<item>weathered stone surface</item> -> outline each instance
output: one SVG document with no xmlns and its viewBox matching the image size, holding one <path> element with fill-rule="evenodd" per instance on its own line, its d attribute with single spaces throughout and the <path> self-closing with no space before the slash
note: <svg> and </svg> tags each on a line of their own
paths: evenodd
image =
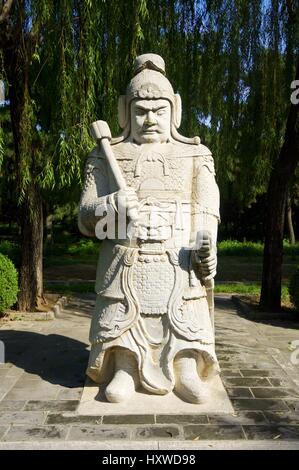
<svg viewBox="0 0 299 470">
<path fill-rule="evenodd" d="M 240 369 L 240 371 L 243 377 L 269 377 L 274 378 L 278 377 L 281 378 L 282 372 L 281 370 L 273 369 Z M 272 378 L 268 380 L 271 382 Z"/>
<path fill-rule="evenodd" d="M 179 427 L 173 426 L 165 426 L 155 425 L 157 426 L 138 427 L 134 432 L 133 439 L 170 439 L 176 439 L 180 437 Z"/>
<path fill-rule="evenodd" d="M 18 424 L 28 424 L 35 425 L 44 424 L 46 417 L 46 413 L 39 411 L 0 411 L 0 424 L 11 424 L 9 423 Z"/>
<path fill-rule="evenodd" d="M 5 426 L 1 425 L 0 428 L 0 438 L 1 440 L 9 428 L 9 426 Z"/>
<path fill-rule="evenodd" d="M 240 411 L 232 415 L 208 415 L 209 423 L 212 424 L 225 425 L 230 424 L 234 425 L 239 424 L 266 424 L 267 421 L 263 413 L 259 411 Z"/>
<path fill-rule="evenodd" d="M 222 369 L 221 372 L 221 377 L 242 377 L 241 372 L 237 369 Z"/>
<path fill-rule="evenodd" d="M 213 431 L 215 439 L 182 440 L 183 425 L 222 426 L 247 427 L 248 440 L 238 438 L 225 441 L 225 448 L 240 448 L 240 442 L 244 443 L 245 448 L 262 448 L 267 449 L 298 448 L 297 428 L 299 424 L 299 398 L 276 398 L 266 399 L 259 398 L 243 399 L 232 399 L 237 416 L 210 413 L 209 416 L 184 413 L 190 416 L 170 415 L 164 425 L 178 429 L 180 433 L 178 438 L 141 438 L 137 441 L 130 440 L 133 436 L 132 431 L 137 428 L 148 428 L 147 423 L 117 424 L 102 424 L 102 416 L 77 416 L 76 411 L 78 400 L 43 400 L 39 401 L 7 400 L 0 401 L 0 417 L 2 412 L 17 412 L 27 410 L 29 420 L 32 409 L 36 420 L 39 412 L 47 414 L 46 428 L 53 426 L 69 433 L 71 426 L 122 429 L 128 431 L 127 437 L 113 440 L 109 437 L 104 440 L 78 438 L 84 448 L 90 443 L 91 448 L 104 448 L 108 450 L 114 448 L 136 448 L 137 442 L 144 448 L 148 445 L 153 445 L 157 449 L 167 448 L 173 444 L 175 449 L 191 448 L 221 448 L 222 437 L 217 437 L 217 431 Z M 248 322 L 231 313 L 231 305 L 228 297 L 221 299 L 222 304 L 221 309 L 216 309 L 216 333 L 220 331 L 221 350 L 230 350 L 231 368 L 223 374 L 235 379 L 240 366 L 239 359 L 233 352 L 236 343 L 241 341 L 237 334 L 240 320 L 251 333 L 247 335 L 242 334 L 242 347 L 249 348 L 253 338 L 257 338 L 263 348 L 265 343 L 265 335 L 258 330 L 266 325 L 256 323 L 252 329 L 252 322 Z M 71 334 L 73 339 L 80 340 L 86 349 L 87 341 L 89 316 L 87 312 L 93 309 L 89 301 L 85 304 L 81 299 L 75 314 L 69 309 L 67 318 L 56 320 L 49 331 L 47 324 L 38 325 L 40 337 L 51 334 L 55 331 L 56 338 L 63 342 L 63 338 Z M 260 365 L 251 365 L 245 364 L 241 371 L 244 378 L 266 378 L 272 386 L 252 388 L 253 392 L 259 388 L 268 390 L 275 395 L 275 389 L 281 390 L 290 388 L 285 370 L 277 362 L 275 367 L 261 369 Z M 23 433 L 16 447 L 14 438 L 2 443 L 7 446 L 11 445 L 13 449 L 31 446 L 37 448 L 54 448 L 65 444 L 66 448 L 73 448 L 74 440 L 64 441 L 65 437 L 50 439 L 38 436 L 46 435 L 46 431 L 38 431 L 34 439 L 28 440 L 28 429 L 46 427 L 42 424 L 30 424 L 16 425 Z M 0 371 L 7 373 L 12 370 L 12 376 L 20 379 L 17 383 L 19 389 L 24 382 L 28 385 L 55 378 L 51 371 L 56 369 L 57 355 L 51 356 L 51 351 L 47 350 L 49 366 L 44 375 L 30 368 L 23 373 L 21 369 L 11 365 L 0 367 Z M 67 375 L 67 363 L 62 377 L 56 376 L 59 393 L 65 391 L 66 383 L 72 388 L 72 380 L 77 380 L 75 367 L 70 375 Z M 11 426 L 15 427 L 13 421 L 7 424 L 0 424 L 0 441 Z M 284 326 L 274 325 L 267 325 L 268 330 L 277 330 L 276 338 L 283 334 Z M 38 326 L 29 323 L 22 328 L 28 328 L 30 332 Z M 271 351 L 271 339 L 267 339 L 268 355 Z M 296 328 L 288 333 L 290 339 L 297 332 Z M 158 425 L 163 426 L 163 422 L 159 422 L 158 412 L 155 420 Z M 20 355 L 25 367 L 27 363 L 24 355 Z M 289 370 L 289 378 L 295 378 L 293 371 Z M 226 320 L 234 316 L 234 323 Z M 289 350 L 284 359 L 289 361 Z M 14 328 L 19 329 L 19 324 L 15 322 Z M 291 389 L 298 390 L 293 382 Z M 247 390 L 248 387 L 232 387 Z M 125 413 L 121 419 L 127 420 Z M 290 425 L 290 434 L 286 434 L 288 429 Z M 234 344 L 234 348 L 229 347 L 230 343 Z M 32 352 L 28 351 L 28 355 L 32 357 Z M 149 416 L 154 420 L 154 413 Z M 63 354 L 59 360 L 63 361 Z M 2 415 L 9 419 L 9 415 Z"/>
<path fill-rule="evenodd" d="M 262 410 L 260 411 L 268 410 L 283 411 L 287 411 L 288 408 L 283 400 L 277 399 L 232 399 L 232 403 L 236 410 Z"/>
<path fill-rule="evenodd" d="M 26 384 L 26 385 L 18 387 L 16 386 L 5 395 L 5 400 L 18 400 L 16 401 L 25 400 L 51 400 L 56 398 L 59 391 L 57 385 L 50 384 L 43 382 L 42 383 L 38 383 L 34 386 Z"/>
<path fill-rule="evenodd" d="M 27 441 L 50 440 L 58 440 L 65 439 L 67 432 L 67 428 L 60 426 L 41 426 L 37 427 L 21 425 L 15 425 L 10 428 L 8 432 L 5 436 L 3 440 L 6 441 Z"/>
<path fill-rule="evenodd" d="M 258 398 L 277 398 L 294 397 L 299 398 L 299 394 L 294 390 L 293 389 L 281 388 L 265 388 L 255 387 L 257 388 L 252 388 L 252 392 L 255 397 Z"/>
<path fill-rule="evenodd" d="M 74 400 L 52 400 L 50 401 L 44 400 L 39 401 L 31 400 L 26 403 L 24 410 L 26 411 L 30 410 L 51 411 L 75 411 L 78 405 L 78 401 Z"/>
<path fill-rule="evenodd" d="M 26 401 L 19 401 L 1 400 L 0 403 L 0 411 L 21 411 L 24 407 L 26 403 Z"/>
<path fill-rule="evenodd" d="M 15 385 L 16 379 L 15 377 L 11 377 L 7 376 L 2 379 L 1 378 L 0 387 L 0 394 L 9 392 L 10 389 Z"/>
<path fill-rule="evenodd" d="M 228 393 L 230 398 L 252 398 L 253 396 L 253 395 L 250 389 L 245 387 L 231 387 L 226 389 Z"/>
<path fill-rule="evenodd" d="M 272 424 L 296 425 L 299 425 L 299 410 L 296 412 L 297 411 L 293 412 L 292 411 L 288 412 L 273 412 L 265 411 L 264 414 L 268 422 Z"/>
<path fill-rule="evenodd" d="M 269 381 L 273 387 L 294 387 L 294 381 L 293 383 L 290 379 L 284 378 L 268 378 Z"/>
<path fill-rule="evenodd" d="M 230 378 L 225 378 L 224 382 L 227 386 L 242 387 L 251 387 L 249 388 L 256 387 L 264 387 L 271 386 L 267 378 L 257 378 L 251 377 L 253 378 L 246 378 L 232 377 Z"/>
<path fill-rule="evenodd" d="M 81 416 L 76 414 L 64 413 L 56 413 L 50 412 L 47 417 L 46 422 L 46 424 L 64 424 L 62 425 L 69 424 L 78 424 L 87 425 L 85 424 L 97 425 L 102 424 L 102 418 L 100 415 L 99 417 L 93 416 Z"/>
<path fill-rule="evenodd" d="M 299 426 L 286 426 L 282 425 L 276 426 L 263 426 L 265 425 L 257 426 L 248 426 L 244 425 L 243 428 L 246 435 L 247 439 L 251 439 L 258 440 L 267 439 L 271 440 L 276 439 L 285 439 L 290 440 L 294 439 L 299 441 Z"/>
<path fill-rule="evenodd" d="M 299 411 L 299 400 L 295 399 L 294 400 L 292 399 L 286 399 L 284 400 L 287 405 L 288 406 L 290 410 L 295 411 Z"/>
<path fill-rule="evenodd" d="M 115 427 L 107 428 L 100 426 L 72 426 L 69 434 L 67 439 L 76 441 L 81 440 L 87 441 L 88 440 L 103 440 L 128 439 L 130 435 L 128 429 L 124 428 Z"/>
<path fill-rule="evenodd" d="M 227 440 L 234 439 L 244 439 L 245 437 L 241 426 L 235 425 L 190 425 L 188 426 L 184 426 L 184 433 L 185 439 L 193 440 L 212 439 L 210 440 L 219 439 L 223 439 Z"/>
<path fill-rule="evenodd" d="M 57 400 L 79 400 L 81 396 L 83 388 L 84 387 L 79 387 L 81 388 L 70 388 L 59 391 L 58 395 L 57 396 Z"/>
<path fill-rule="evenodd" d="M 108 416 L 103 416 L 103 424 L 129 424 L 127 425 L 134 424 L 153 424 L 155 423 L 155 419 L 154 415 L 106 415 Z"/>
<path fill-rule="evenodd" d="M 156 423 L 160 423 L 161 424 L 165 423 L 178 424 L 188 424 L 192 423 L 197 424 L 206 424 L 208 423 L 208 419 L 206 415 L 198 415 L 194 414 L 190 415 L 170 415 L 165 414 L 163 415 L 157 415 L 156 418 Z"/>
</svg>

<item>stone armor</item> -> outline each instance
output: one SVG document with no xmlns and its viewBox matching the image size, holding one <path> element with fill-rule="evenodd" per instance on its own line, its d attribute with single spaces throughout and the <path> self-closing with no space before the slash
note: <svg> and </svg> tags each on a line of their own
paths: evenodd
<svg viewBox="0 0 299 470">
<path fill-rule="evenodd" d="M 115 144 L 112 148 L 128 186 L 136 190 L 139 201 L 139 220 L 133 237 L 109 239 L 103 240 L 98 264 L 96 285 L 97 301 L 90 332 L 90 339 L 92 346 L 87 373 L 97 383 L 107 382 L 113 373 L 109 364 L 115 347 L 122 347 L 132 352 L 137 361 L 140 381 L 144 388 L 153 393 L 166 394 L 174 388 L 173 360 L 178 352 L 184 350 L 193 351 L 197 359 L 199 373 L 203 377 L 208 377 L 219 370 L 214 348 L 214 333 L 210 318 L 205 287 L 193 257 L 192 245 L 195 241 L 198 230 L 205 228 L 210 230 L 215 245 L 217 234 L 217 222 L 219 218 L 219 196 L 211 153 L 204 145 L 171 141 L 147 150 L 147 146 L 137 145 L 128 139 Z M 82 195 L 79 213 L 79 227 L 85 235 L 94 236 L 99 217 L 94 214 L 97 206 L 107 209 L 108 204 L 114 208 L 117 220 L 117 209 L 113 196 L 118 189 L 106 160 L 96 147 L 87 160 L 84 189 Z"/>
</svg>

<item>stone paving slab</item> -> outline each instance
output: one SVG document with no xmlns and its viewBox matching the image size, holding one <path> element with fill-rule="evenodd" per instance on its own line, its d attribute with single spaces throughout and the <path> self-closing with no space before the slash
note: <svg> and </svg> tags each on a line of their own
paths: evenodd
<svg viewBox="0 0 299 470">
<path fill-rule="evenodd" d="M 29 413 L 25 411 L 0 411 L 0 425 L 5 424 L 26 424 L 35 425 L 44 424 L 46 417 L 46 413 L 37 411 L 34 411 Z"/>
<path fill-rule="evenodd" d="M 263 440 L 259 441 L 255 440 L 220 440 L 192 441 L 179 441 L 175 440 L 169 441 L 137 441 L 119 440 L 97 441 L 87 441 L 81 440 L 79 441 L 40 441 L 34 442 L 30 441 L 16 442 L 0 442 L 0 450 L 33 450 L 98 450 L 102 451 L 127 450 L 167 450 L 171 451 L 184 450 L 194 451 L 203 450 L 298 450 L 298 443 L 291 440 L 280 441 L 276 440 Z"/>
<path fill-rule="evenodd" d="M 233 407 L 229 414 L 201 413 L 149 413 L 149 409 L 140 413 L 118 415 L 112 412 L 95 416 L 81 416 L 77 413 L 85 378 L 85 369 L 88 358 L 88 331 L 94 300 L 93 296 L 76 298 L 66 306 L 59 319 L 45 322 L 13 321 L 0 327 L 0 338 L 6 345 L 6 364 L 0 364 L 0 449 L 76 449 L 187 449 L 299 449 L 299 365 L 291 363 L 289 346 L 290 342 L 299 339 L 299 324 L 294 322 L 274 320 L 252 321 L 240 315 L 228 296 L 217 295 L 216 300 L 216 349 L 222 370 L 222 378 Z"/>
<path fill-rule="evenodd" d="M 227 440 L 240 439 L 244 439 L 245 437 L 242 426 L 238 425 L 231 425 L 227 424 L 217 425 L 192 425 L 184 426 L 184 435 L 185 439 L 190 440 L 212 440 L 223 439 Z"/>
<path fill-rule="evenodd" d="M 38 401 L 30 400 L 25 404 L 24 409 L 26 411 L 39 411 L 37 410 L 44 411 L 74 411 L 77 409 L 79 402 L 78 400 L 55 400 L 51 401 L 43 400 Z"/>
<path fill-rule="evenodd" d="M 58 440 L 65 439 L 69 430 L 65 427 L 59 426 L 41 426 L 19 425 L 12 425 L 3 438 L 4 441 L 28 441 L 51 440 Z"/>
<path fill-rule="evenodd" d="M 115 440 L 126 439 L 130 439 L 130 430 L 126 427 L 118 427 L 88 426 L 84 426 L 72 426 L 68 435 L 68 440 L 93 440 L 97 441 L 110 439 Z"/>
</svg>

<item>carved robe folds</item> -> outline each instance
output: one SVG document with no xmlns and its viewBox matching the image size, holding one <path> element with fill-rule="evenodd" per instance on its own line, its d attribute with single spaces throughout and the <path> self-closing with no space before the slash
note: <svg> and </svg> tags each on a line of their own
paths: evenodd
<svg viewBox="0 0 299 470">
<path fill-rule="evenodd" d="M 129 142 L 113 145 L 113 150 L 128 185 L 136 189 L 140 203 L 138 228 L 133 239 L 105 239 L 102 244 L 97 271 L 96 291 L 97 295 L 96 307 L 91 326 L 90 339 L 92 346 L 87 373 L 97 383 L 109 382 L 113 374 L 110 357 L 116 347 L 129 349 L 137 359 L 140 382 L 145 389 L 155 394 L 166 394 L 174 388 L 173 359 L 182 350 L 192 351 L 197 359 L 198 371 L 202 377 L 208 377 L 219 370 L 214 348 L 214 337 L 205 290 L 193 260 L 191 248 L 198 230 L 209 229 L 216 244 L 219 195 L 214 176 L 213 159 L 208 149 L 202 145 L 194 145 L 175 142 L 160 144 L 148 151 L 146 147 Z M 79 215 L 79 225 L 82 232 L 89 236 L 94 236 L 96 223 L 100 219 L 94 215 L 97 205 L 111 205 L 117 210 L 113 197 L 117 188 L 103 156 L 95 149 L 87 160 L 85 186 L 82 196 Z"/>
</svg>

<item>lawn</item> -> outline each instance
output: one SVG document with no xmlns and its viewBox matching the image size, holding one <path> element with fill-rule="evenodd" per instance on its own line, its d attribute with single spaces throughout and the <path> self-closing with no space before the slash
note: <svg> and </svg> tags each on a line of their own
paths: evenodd
<svg viewBox="0 0 299 470">
<path fill-rule="evenodd" d="M 67 293 L 93 291 L 97 262 L 101 246 L 100 242 L 83 238 L 78 241 L 65 239 L 57 243 L 45 247 L 44 266 L 44 276 L 46 288 L 51 291 Z M 261 243 L 243 242 L 227 240 L 218 243 L 218 265 L 215 292 L 231 292 L 249 294 L 259 294 L 262 274 L 262 261 L 263 247 Z M 284 241 L 284 255 L 282 280 L 283 286 L 283 296 L 287 295 L 287 286 L 290 277 L 299 261 L 299 243 L 293 246 Z M 3 240 L 0 244 L 0 252 L 6 254 L 17 263 L 19 256 L 19 246 L 11 241 Z"/>
</svg>

